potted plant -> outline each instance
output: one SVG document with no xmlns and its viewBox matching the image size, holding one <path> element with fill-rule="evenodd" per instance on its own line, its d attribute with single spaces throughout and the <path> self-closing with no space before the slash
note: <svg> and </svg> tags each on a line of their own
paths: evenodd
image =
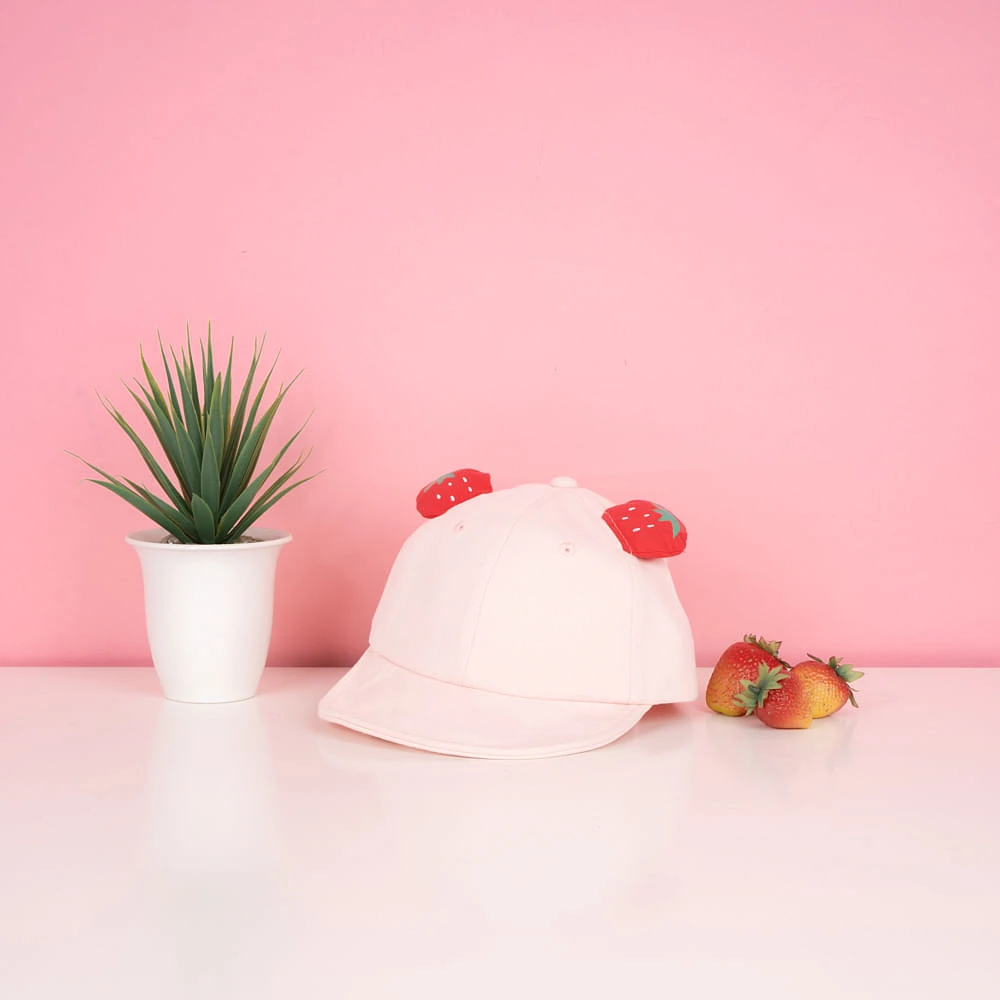
<svg viewBox="0 0 1000 1000">
<path fill-rule="evenodd" d="M 292 490 L 315 476 L 294 479 L 309 455 L 301 455 L 280 472 L 277 467 L 304 428 L 300 428 L 259 472 L 263 448 L 279 407 L 298 375 L 265 402 L 265 394 L 274 370 L 273 363 L 256 392 L 253 385 L 264 345 L 257 343 L 243 384 L 234 384 L 232 342 L 224 371 L 216 369 L 210 326 L 196 365 L 190 334 L 178 352 L 159 343 L 165 378 L 159 383 L 139 347 L 143 378 L 126 388 L 144 416 L 166 460 L 166 468 L 110 400 L 100 395 L 102 404 L 135 446 L 162 494 L 123 476 L 114 476 L 81 458 L 100 478 L 88 480 L 121 497 L 157 525 L 126 536 L 140 558 L 148 639 L 153 662 L 165 697 L 173 701 L 211 703 L 243 700 L 255 696 L 270 646 L 275 572 L 280 549 L 292 539 L 288 532 L 255 527 L 259 518 Z"/>
</svg>

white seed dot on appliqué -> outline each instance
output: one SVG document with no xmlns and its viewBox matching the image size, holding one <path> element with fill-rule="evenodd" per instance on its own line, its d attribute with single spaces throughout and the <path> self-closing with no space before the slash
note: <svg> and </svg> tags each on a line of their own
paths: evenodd
<svg viewBox="0 0 1000 1000">
<path fill-rule="evenodd" d="M 634 511 L 636 508 L 633 506 L 632 506 L 627 509 L 630 511 Z"/>
<path fill-rule="evenodd" d="M 655 525 L 653 524 L 646 524 L 645 527 L 651 529 L 651 528 L 655 528 Z"/>
<path fill-rule="evenodd" d="M 630 519 L 628 517 L 628 516 L 629 515 L 623 515 L 621 518 L 622 521 Z"/>
<path fill-rule="evenodd" d="M 465 476 L 461 477 L 463 483 L 467 483 L 468 481 L 467 477 L 463 477 Z"/>
<path fill-rule="evenodd" d="M 471 493 L 474 491 L 470 485 L 469 487 L 467 487 L 468 492 Z"/>
<path fill-rule="evenodd" d="M 441 499 L 441 494 L 436 494 L 436 499 Z"/>
<path fill-rule="evenodd" d="M 645 512 L 643 516 L 646 518 L 650 517 L 650 516 L 649 512 Z"/>
<path fill-rule="evenodd" d="M 631 529 L 633 533 L 641 530 L 641 526 Z"/>
<path fill-rule="evenodd" d="M 454 502 L 455 501 L 455 497 L 452 495 L 449 497 L 450 501 Z"/>
</svg>

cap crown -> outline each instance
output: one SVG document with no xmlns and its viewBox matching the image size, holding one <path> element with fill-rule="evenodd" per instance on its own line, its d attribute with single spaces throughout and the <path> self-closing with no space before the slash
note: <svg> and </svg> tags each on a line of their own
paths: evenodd
<svg viewBox="0 0 1000 1000">
<path fill-rule="evenodd" d="M 404 543 L 394 563 L 373 619 L 370 644 L 378 653 L 399 666 L 437 680 L 517 697 L 646 705 L 696 698 L 694 651 L 688 620 L 677 596 L 666 560 L 640 560 L 626 553 L 601 516 L 610 502 L 585 488 L 530 484 L 477 496 L 418 527 Z"/>
</svg>

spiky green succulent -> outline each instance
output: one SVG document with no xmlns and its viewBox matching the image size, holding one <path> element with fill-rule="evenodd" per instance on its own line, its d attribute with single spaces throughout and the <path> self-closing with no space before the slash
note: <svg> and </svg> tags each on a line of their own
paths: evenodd
<svg viewBox="0 0 1000 1000">
<path fill-rule="evenodd" d="M 101 403 L 136 447 L 163 496 L 123 476 L 113 476 L 84 459 L 80 459 L 102 478 L 89 480 L 121 497 L 183 544 L 225 544 L 239 541 L 254 522 L 289 492 L 315 476 L 308 476 L 292 481 L 309 454 L 302 454 L 272 480 L 279 464 L 304 427 L 300 427 L 261 471 L 257 471 L 265 442 L 281 402 L 298 377 L 279 387 L 272 401 L 265 404 L 264 396 L 274 370 L 274 363 L 255 393 L 253 385 L 264 344 L 255 342 L 252 360 L 242 386 L 233 386 L 233 343 L 224 372 L 215 370 L 210 324 L 206 340 L 200 342 L 200 365 L 196 366 L 189 333 L 178 354 L 171 346 L 172 367 L 162 340 L 158 337 L 165 378 L 164 392 L 139 347 L 144 380 L 134 379 L 137 389 L 125 385 L 147 420 L 169 466 L 169 473 L 118 409 L 103 395 Z"/>
</svg>

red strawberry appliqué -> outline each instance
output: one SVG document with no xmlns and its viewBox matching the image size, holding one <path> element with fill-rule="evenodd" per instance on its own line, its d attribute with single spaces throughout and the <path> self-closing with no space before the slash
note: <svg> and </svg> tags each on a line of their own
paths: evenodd
<svg viewBox="0 0 1000 1000">
<path fill-rule="evenodd" d="M 473 469 L 466 468 L 451 472 L 439 477 L 424 487 L 417 496 L 416 503 L 418 512 L 425 518 L 435 518 L 457 505 L 476 496 L 492 492 L 492 486 L 490 474 Z"/>
<path fill-rule="evenodd" d="M 665 558 L 677 555 L 685 550 L 687 539 L 686 528 L 675 515 L 662 506 L 647 500 L 633 500 L 604 510 L 602 517 L 615 533 L 625 551 L 641 559 Z"/>
</svg>

